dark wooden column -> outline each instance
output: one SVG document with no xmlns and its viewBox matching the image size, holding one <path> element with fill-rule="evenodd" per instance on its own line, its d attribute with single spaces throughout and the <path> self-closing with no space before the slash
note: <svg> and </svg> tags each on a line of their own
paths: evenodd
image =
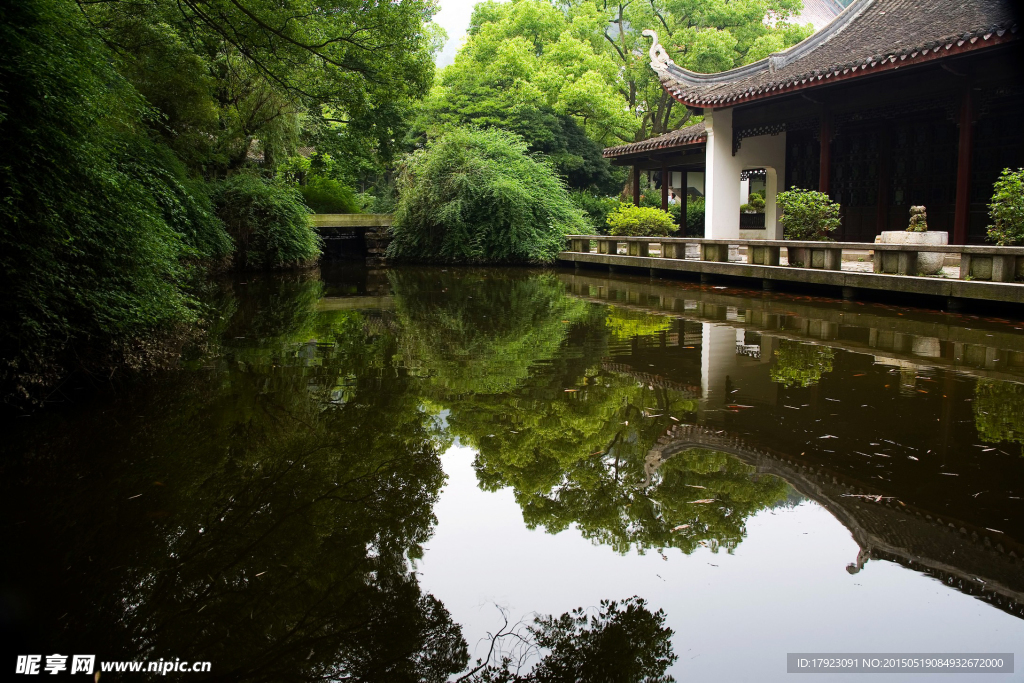
<svg viewBox="0 0 1024 683">
<path fill-rule="evenodd" d="M 828 194 L 830 189 L 830 150 L 832 135 L 832 119 L 831 114 L 827 107 L 822 107 L 820 117 L 820 147 L 819 170 L 819 191 Z"/>
<path fill-rule="evenodd" d="M 640 204 L 640 170 L 639 166 L 635 165 L 632 168 L 632 187 L 633 201 L 634 205 L 639 206 Z"/>
<path fill-rule="evenodd" d="M 889 192 L 891 185 L 890 163 L 891 151 L 891 132 L 886 124 L 878 130 L 878 179 L 876 213 L 876 232 L 880 232 L 888 229 Z"/>
<path fill-rule="evenodd" d="M 669 168 L 663 161 L 662 166 L 662 211 L 669 211 Z"/>
<path fill-rule="evenodd" d="M 661 168 L 661 207 L 663 211 L 668 211 L 669 179 L 667 167 L 664 161 Z"/>
<path fill-rule="evenodd" d="M 681 169 L 681 191 L 678 199 L 680 207 L 680 227 L 681 231 L 680 236 L 686 236 L 687 222 L 687 206 L 688 198 L 687 169 Z"/>
<path fill-rule="evenodd" d="M 952 244 L 966 244 L 969 224 L 970 208 L 970 195 L 971 163 L 973 152 L 973 129 L 974 107 L 971 87 L 968 83 L 964 88 L 961 102 L 959 126 L 959 140 L 954 227 L 952 239 Z"/>
</svg>

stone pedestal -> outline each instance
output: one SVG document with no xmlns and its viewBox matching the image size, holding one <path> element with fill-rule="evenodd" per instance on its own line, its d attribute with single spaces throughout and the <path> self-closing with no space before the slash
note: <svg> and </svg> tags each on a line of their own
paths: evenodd
<svg viewBox="0 0 1024 683">
<path fill-rule="evenodd" d="M 916 245 L 930 245 L 935 246 L 948 244 L 948 233 L 935 231 L 919 232 L 897 231 L 883 231 L 876 241 L 887 244 Z M 925 275 L 933 275 L 940 272 L 944 263 L 945 254 L 940 252 L 919 252 L 916 265 L 917 271 Z"/>
</svg>

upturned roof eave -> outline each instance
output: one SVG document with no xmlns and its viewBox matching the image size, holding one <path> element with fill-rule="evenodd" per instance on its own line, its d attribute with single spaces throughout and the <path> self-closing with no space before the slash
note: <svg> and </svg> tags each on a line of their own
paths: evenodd
<svg viewBox="0 0 1024 683">
<path fill-rule="evenodd" d="M 936 60 L 1003 45 L 1019 39 L 1017 27 L 973 37 L 939 40 L 937 47 L 907 50 L 905 54 L 894 54 L 864 58 L 859 63 L 833 69 L 824 73 L 810 73 L 776 82 L 767 83 L 740 93 L 732 93 L 726 96 L 706 98 L 691 95 L 686 91 L 665 82 L 668 78 L 662 77 L 662 86 L 673 99 L 686 106 L 699 109 L 719 109 L 771 98 L 851 79 L 895 70 L 900 68 L 929 63 Z"/>
</svg>

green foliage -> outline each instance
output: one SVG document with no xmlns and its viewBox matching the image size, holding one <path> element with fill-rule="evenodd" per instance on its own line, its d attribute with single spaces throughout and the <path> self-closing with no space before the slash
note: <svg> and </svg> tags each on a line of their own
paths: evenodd
<svg viewBox="0 0 1024 683">
<path fill-rule="evenodd" d="M 339 173 L 336 162 L 330 154 L 314 153 L 310 156 L 291 156 L 276 168 L 276 178 L 283 182 L 297 185 L 307 206 L 315 213 L 329 213 L 348 214 L 360 212 L 360 204 L 354 192 L 337 179 Z"/>
<path fill-rule="evenodd" d="M 573 131 L 564 128 L 559 132 L 556 121 L 573 120 L 591 139 L 601 143 L 633 137 L 633 116 L 623 106 L 614 62 L 607 59 L 602 30 L 606 20 L 596 6 L 583 3 L 571 8 L 540 0 L 517 0 L 508 3 L 484 2 L 475 6 L 468 38 L 452 65 L 445 68 L 425 107 L 437 121 L 456 125 L 472 122 L 482 126 L 496 125 L 515 131 L 532 143 L 550 132 L 557 138 Z M 537 134 L 528 134 L 523 128 L 536 128 Z"/>
<path fill-rule="evenodd" d="M 511 133 L 495 129 L 483 130 L 456 128 L 405 159 L 398 184 L 399 198 L 388 256 L 397 259 L 462 263 L 550 263 L 564 246 L 564 235 L 585 233 L 587 224 L 582 212 L 572 202 L 564 186 L 549 163 L 526 154 L 526 144 Z"/>
<path fill-rule="evenodd" d="M 511 275 L 500 287 L 493 286 L 485 273 L 462 269 L 441 275 L 410 268 L 389 271 L 389 276 L 395 297 L 396 316 L 406 333 L 402 337 L 401 356 L 410 373 L 424 378 L 425 383 L 435 389 L 437 399 L 469 393 L 498 394 L 516 389 L 528 378 L 531 368 L 539 363 L 550 362 L 567 336 L 571 324 L 585 316 L 588 307 L 582 302 L 565 297 L 562 287 L 554 276 L 533 274 Z M 440 290 L 444 297 L 434 296 Z"/>
<path fill-rule="evenodd" d="M 1024 168 L 1013 171 L 1007 167 L 1001 174 L 994 185 L 994 191 L 988 211 L 993 224 L 988 227 L 987 236 L 988 240 L 1000 246 L 1014 246 L 1024 245 Z"/>
<path fill-rule="evenodd" d="M 754 192 L 749 194 L 748 201 L 748 205 L 751 211 L 763 213 L 765 210 L 765 199 L 760 193 Z"/>
<path fill-rule="evenodd" d="M 323 142 L 344 138 L 353 148 L 368 148 L 372 157 L 388 158 L 401 131 L 410 101 L 426 94 L 433 76 L 432 51 L 437 47 L 436 29 L 428 23 L 436 7 L 428 0 L 367 4 L 352 0 L 332 0 L 328 9 L 316 0 L 295 0 L 283 3 L 266 0 L 211 0 L 201 3 L 166 0 L 142 0 L 138 2 L 89 2 L 78 5 L 96 31 L 113 50 L 116 66 L 162 114 L 157 129 L 192 169 L 216 178 L 249 163 L 252 151 L 262 155 L 265 166 L 274 169 L 277 161 L 295 150 L 302 136 L 321 137 Z"/>
<path fill-rule="evenodd" d="M 602 197 L 585 190 L 574 190 L 569 193 L 571 201 L 584 212 L 589 225 L 588 234 L 606 234 L 608 227 L 607 221 L 608 215 L 620 205 L 619 199 L 612 197 Z"/>
<path fill-rule="evenodd" d="M 307 206 L 315 213 L 351 214 L 360 212 L 355 195 L 351 190 L 333 178 L 314 177 L 305 184 L 298 187 Z"/>
<path fill-rule="evenodd" d="M 650 313 L 612 306 L 608 308 L 607 327 L 612 336 L 617 340 L 622 341 L 639 336 L 650 336 L 670 329 L 672 325 L 671 318 Z"/>
<path fill-rule="evenodd" d="M 147 113 L 141 97 L 113 70 L 100 44 L 92 38 L 78 8 L 66 0 L 28 0 L 0 5 L 0 208 L 0 355 L 4 399 L 14 390 L 24 400 L 66 370 L 84 365 L 117 363 L 129 360 L 122 350 L 141 335 L 153 335 L 149 347 L 158 347 L 157 335 L 196 321 L 194 301 L 182 290 L 186 274 L 180 259 L 189 256 L 219 258 L 230 248 L 200 193 L 195 193 L 177 165 L 148 140 L 143 123 Z M 131 365 L 149 365 L 146 354 L 132 352 Z"/>
<path fill-rule="evenodd" d="M 975 391 L 975 399 L 973 403 L 975 425 L 980 438 L 988 443 L 1011 442 L 1024 443 L 1024 385 L 994 380 L 978 379 Z"/>
<path fill-rule="evenodd" d="M 687 197 L 686 212 L 686 236 L 690 237 L 703 235 L 705 226 L 705 201 L 703 197 L 695 197 L 691 196 Z"/>
<path fill-rule="evenodd" d="M 778 194 L 778 204 L 783 210 L 782 219 L 785 239 L 795 240 L 830 241 L 832 233 L 840 226 L 840 204 L 833 202 L 826 193 L 795 188 Z"/>
<path fill-rule="evenodd" d="M 265 681 L 308 682 L 342 679 L 442 683 L 467 665 L 468 652 L 459 627 L 439 600 L 420 588 L 409 561 L 420 557 L 437 521 L 433 513 L 446 477 L 439 456 L 450 444 L 437 417 L 422 408 L 417 381 L 395 366 L 396 337 L 371 314 L 351 311 L 316 312 L 321 283 L 307 277 L 249 278 L 245 297 L 236 300 L 229 289 L 217 311 L 225 318 L 219 345 L 203 364 L 216 364 L 215 372 L 169 373 L 155 387 L 127 386 L 115 405 L 131 410 L 130 427 L 122 409 L 80 412 L 63 419 L 37 445 L 48 464 L 66 458 L 82 467 L 38 468 L 19 485 L 19 509 L 34 505 L 34 522 L 47 533 L 26 533 L 19 544 L 48 561 L 62 552 L 97 554 L 68 573 L 75 583 L 49 587 L 69 609 L 70 626 L 78 633 L 94 625 L 101 648 L 127 647 L 133 657 L 156 651 L 216 651 L 220 674 L 232 680 L 251 679 L 254 666 Z M 59 506 L 45 503 L 61 489 L 67 493 Z M 87 472 L 94 486 L 73 485 Z M 132 537 L 132 547 L 125 551 L 123 533 Z M 380 372 L 390 379 L 381 391 Z M 124 609 L 125 601 L 145 609 Z"/>
<path fill-rule="evenodd" d="M 308 210 L 296 188 L 248 174 L 238 174 L 218 183 L 214 188 L 213 195 L 218 214 L 236 245 L 235 259 L 237 267 L 253 269 L 269 269 L 308 265 L 320 256 L 320 239 L 312 228 Z"/>
<path fill-rule="evenodd" d="M 779 348 L 774 353 L 775 358 L 770 371 L 771 380 L 786 387 L 794 386 L 805 387 L 817 384 L 824 373 L 831 372 L 833 367 L 834 351 L 832 347 L 782 340 Z"/>
<path fill-rule="evenodd" d="M 663 90 L 657 74 L 649 66 L 650 40 L 640 34 L 645 29 L 655 29 L 668 56 L 680 66 L 693 71 L 711 73 L 739 66 L 795 44 L 813 32 L 813 26 L 797 26 L 789 22 L 801 8 L 800 0 L 731 0 L 727 2 L 680 2 L 661 0 L 610 7 L 600 0 L 590 0 L 584 4 L 595 6 L 607 23 L 600 27 L 606 58 L 615 68 L 619 94 L 634 119 L 634 135 L 624 141 L 633 142 L 665 133 L 691 123 L 691 114 Z"/>
<path fill-rule="evenodd" d="M 167 146 L 140 136 L 134 140 L 135 146 L 130 157 L 126 162 L 126 169 L 136 177 L 151 195 L 169 226 L 180 236 L 189 256 L 216 268 L 226 264 L 234 249 L 234 244 L 216 214 L 209 194 L 210 188 L 206 183 L 189 177 L 184 165 Z"/>
<path fill-rule="evenodd" d="M 637 207 L 630 204 L 622 204 L 609 214 L 607 221 L 610 235 L 637 236 L 667 236 L 672 232 L 676 232 L 678 228 L 670 213 L 658 209 L 646 207 Z"/>
</svg>

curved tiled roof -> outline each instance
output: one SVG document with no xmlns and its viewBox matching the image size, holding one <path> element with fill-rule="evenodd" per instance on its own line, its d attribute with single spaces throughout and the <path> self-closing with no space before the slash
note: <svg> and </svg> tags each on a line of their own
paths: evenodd
<svg viewBox="0 0 1024 683">
<path fill-rule="evenodd" d="M 669 59 L 653 31 L 644 31 L 655 40 L 650 50 L 652 68 L 659 74 L 663 87 L 679 101 L 690 106 L 713 107 L 728 106 L 839 80 L 935 59 L 1018 39 L 1018 10 L 1013 0 L 856 0 L 827 26 L 798 45 L 754 63 L 717 74 L 698 74 L 681 68 Z"/>
<path fill-rule="evenodd" d="M 609 158 L 655 150 L 683 147 L 704 142 L 707 136 L 704 122 L 696 124 L 652 138 L 642 141 L 603 149 L 603 156 Z"/>
</svg>

